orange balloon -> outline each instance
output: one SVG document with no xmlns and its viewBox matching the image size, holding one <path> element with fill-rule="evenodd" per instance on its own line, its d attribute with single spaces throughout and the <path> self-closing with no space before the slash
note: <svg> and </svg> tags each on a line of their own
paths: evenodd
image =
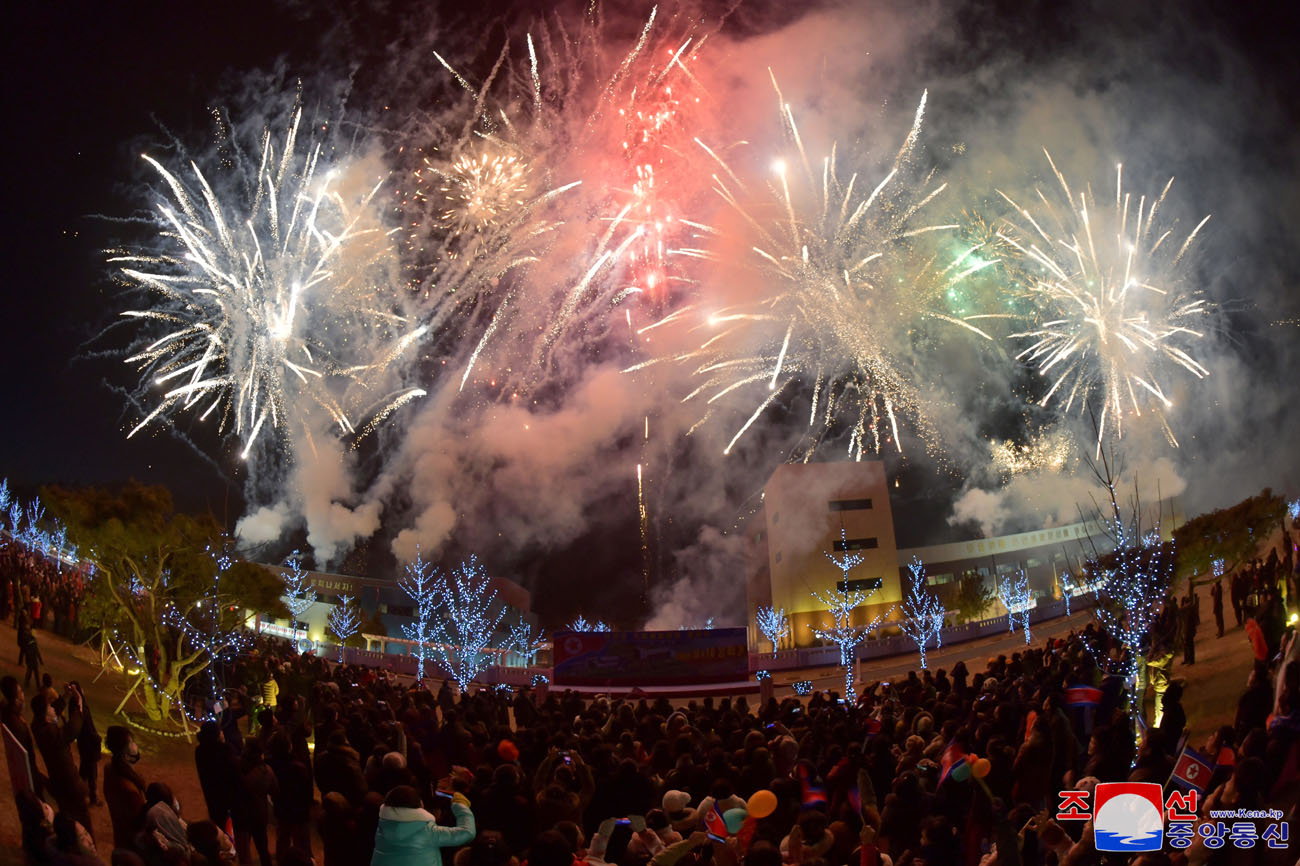
<svg viewBox="0 0 1300 866">
<path fill-rule="evenodd" d="M 778 803 L 776 795 L 771 790 L 763 789 L 755 792 L 749 799 L 747 803 L 747 812 L 749 817 L 759 819 L 764 818 L 772 814 L 777 807 Z"/>
<path fill-rule="evenodd" d="M 991 769 L 991 762 L 986 758 L 980 758 L 975 763 L 972 769 L 973 775 L 977 778 L 983 778 L 988 775 Z"/>
</svg>

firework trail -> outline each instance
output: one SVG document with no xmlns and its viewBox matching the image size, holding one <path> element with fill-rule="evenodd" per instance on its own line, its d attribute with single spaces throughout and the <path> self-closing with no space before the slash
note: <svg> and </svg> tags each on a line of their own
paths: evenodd
<svg viewBox="0 0 1300 866">
<path fill-rule="evenodd" d="M 658 357 L 629 368 L 629 372 L 667 361 L 689 363 L 702 382 L 685 400 L 702 399 L 707 420 L 720 400 L 735 391 L 752 391 L 762 396 L 723 451 L 728 454 L 749 428 L 795 384 L 808 390 L 810 436 L 805 461 L 843 418 L 849 425 L 848 453 L 856 460 L 890 442 L 900 451 L 900 415 L 932 446 L 935 433 L 926 419 L 924 401 L 909 376 L 910 334 L 927 318 L 943 319 L 983 335 L 978 329 L 940 312 L 939 299 L 949 286 L 992 262 L 974 258 L 975 244 L 947 264 L 918 260 L 915 239 L 928 233 L 948 231 L 956 226 L 926 222 L 922 212 L 946 188 L 927 175 L 911 183 L 926 99 L 922 96 L 911 129 L 888 172 L 873 184 L 857 173 L 842 181 L 835 146 L 816 166 L 810 161 L 791 109 L 773 80 L 790 156 L 773 163 L 771 180 L 749 183 L 715 150 L 697 141 L 719 168 L 713 179 L 716 192 L 739 218 L 749 268 L 763 276 L 764 296 L 756 301 L 721 309 L 681 308 L 641 330 L 699 320 L 706 337 L 697 348 L 672 357 Z M 683 254 L 718 263 L 719 228 L 688 223 L 715 244 L 683 249 Z"/>
<path fill-rule="evenodd" d="M 379 218 L 378 183 L 358 189 L 357 179 L 324 162 L 321 143 L 299 144 L 302 113 L 297 109 L 278 152 L 268 129 L 263 136 L 257 166 L 245 177 L 247 196 L 235 201 L 222 200 L 199 165 L 191 161 L 188 181 L 146 154 L 144 158 L 163 180 L 170 195 L 156 204 L 160 241 L 155 250 L 114 255 L 110 260 L 130 284 L 145 290 L 150 304 L 121 314 L 146 329 L 126 360 L 141 371 L 140 399 L 157 403 L 127 436 L 157 421 L 191 409 L 203 420 L 216 413 L 220 432 L 237 436 L 245 459 L 268 432 L 290 437 L 313 428 L 311 416 L 322 410 L 343 438 L 356 441 L 403 403 L 423 393 L 414 388 L 383 389 L 392 365 L 423 333 L 400 314 L 399 297 L 383 279 L 391 267 L 392 243 Z"/>
<path fill-rule="evenodd" d="M 555 346 L 575 337 L 597 339 L 608 330 L 609 311 L 636 295 L 652 294 L 661 305 L 674 278 L 668 263 L 680 225 L 671 185 L 675 158 L 686 151 L 680 107 L 688 90 L 700 88 L 686 65 L 703 42 L 651 12 L 633 46 L 623 55 L 610 54 L 598 8 L 593 6 L 577 32 L 571 35 L 560 18 L 538 21 L 522 41 L 522 54 L 505 45 L 484 82 L 476 83 L 439 55 L 437 59 L 467 95 L 463 125 L 441 122 L 427 134 L 445 139 L 431 147 L 404 202 L 409 249 L 420 262 L 417 283 L 428 303 L 423 319 L 442 339 L 459 370 L 458 387 L 463 390 L 484 362 L 499 393 L 518 392 L 544 383 Z"/>
<path fill-rule="evenodd" d="M 1191 345 L 1203 335 L 1199 328 L 1208 311 L 1198 291 L 1186 287 L 1187 255 L 1210 216 L 1203 218 L 1180 244 L 1174 237 L 1175 223 L 1164 221 L 1162 209 L 1173 181 L 1172 177 L 1156 198 L 1136 197 L 1123 189 L 1122 164 L 1116 168 L 1114 201 L 1098 207 L 1090 185 L 1076 195 L 1047 153 L 1059 190 L 1059 197 L 1037 190 L 1038 208 L 1036 214 L 999 191 L 1016 213 L 999 235 L 1021 257 L 1026 297 L 1036 310 L 1037 323 L 1011 337 L 1032 341 L 1016 358 L 1032 363 L 1052 384 L 1039 403 L 1047 407 L 1055 397 L 1065 411 L 1095 412 L 1099 452 L 1109 425 L 1122 437 L 1125 416 L 1142 416 L 1144 409 L 1157 417 L 1171 446 L 1179 445 L 1165 415 L 1173 405 L 1160 381 L 1166 368 L 1179 368 L 1200 380 L 1210 371 L 1193 357 Z"/>
</svg>

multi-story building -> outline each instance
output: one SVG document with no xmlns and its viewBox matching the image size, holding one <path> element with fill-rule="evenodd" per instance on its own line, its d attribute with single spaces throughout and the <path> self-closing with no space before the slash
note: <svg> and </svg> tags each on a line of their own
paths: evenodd
<svg viewBox="0 0 1300 866">
<path fill-rule="evenodd" d="M 847 573 L 848 589 L 874 590 L 869 602 L 854 612 L 854 621 L 866 622 L 901 599 L 895 536 L 883 462 L 876 461 L 842 463 L 791 464 L 779 467 L 765 486 L 762 513 L 750 533 L 751 564 L 748 620 L 753 642 L 759 640 L 752 624 L 757 607 L 770 604 L 790 614 L 793 645 L 811 644 L 810 626 L 822 624 L 825 607 L 814 598 L 814 592 L 834 593 L 846 576 L 831 557 L 843 563 L 845 555 L 863 560 Z"/>
</svg>

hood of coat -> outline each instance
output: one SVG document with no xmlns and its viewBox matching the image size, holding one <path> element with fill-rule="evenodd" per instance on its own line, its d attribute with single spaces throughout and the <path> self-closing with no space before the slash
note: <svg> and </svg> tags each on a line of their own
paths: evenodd
<svg viewBox="0 0 1300 866">
<path fill-rule="evenodd" d="M 380 822 L 405 823 L 427 823 L 436 822 L 436 817 L 423 808 L 397 807 L 386 805 L 380 807 L 379 816 Z"/>
</svg>

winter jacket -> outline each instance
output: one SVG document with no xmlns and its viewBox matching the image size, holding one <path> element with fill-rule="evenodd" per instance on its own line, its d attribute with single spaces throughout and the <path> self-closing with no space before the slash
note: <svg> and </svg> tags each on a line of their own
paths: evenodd
<svg viewBox="0 0 1300 866">
<path fill-rule="evenodd" d="M 476 833 L 475 819 L 468 805 L 455 800 L 450 807 L 457 823 L 455 828 L 437 826 L 435 817 L 424 809 L 384 806 L 380 809 L 379 820 L 371 866 L 442 866 L 441 848 L 452 848 L 462 846 L 472 841 Z"/>
<path fill-rule="evenodd" d="M 103 778 L 103 793 L 113 827 L 115 848 L 131 848 L 135 834 L 139 827 L 140 819 L 145 800 L 146 783 L 132 765 L 119 756 L 115 756 L 106 769 Z"/>
</svg>

